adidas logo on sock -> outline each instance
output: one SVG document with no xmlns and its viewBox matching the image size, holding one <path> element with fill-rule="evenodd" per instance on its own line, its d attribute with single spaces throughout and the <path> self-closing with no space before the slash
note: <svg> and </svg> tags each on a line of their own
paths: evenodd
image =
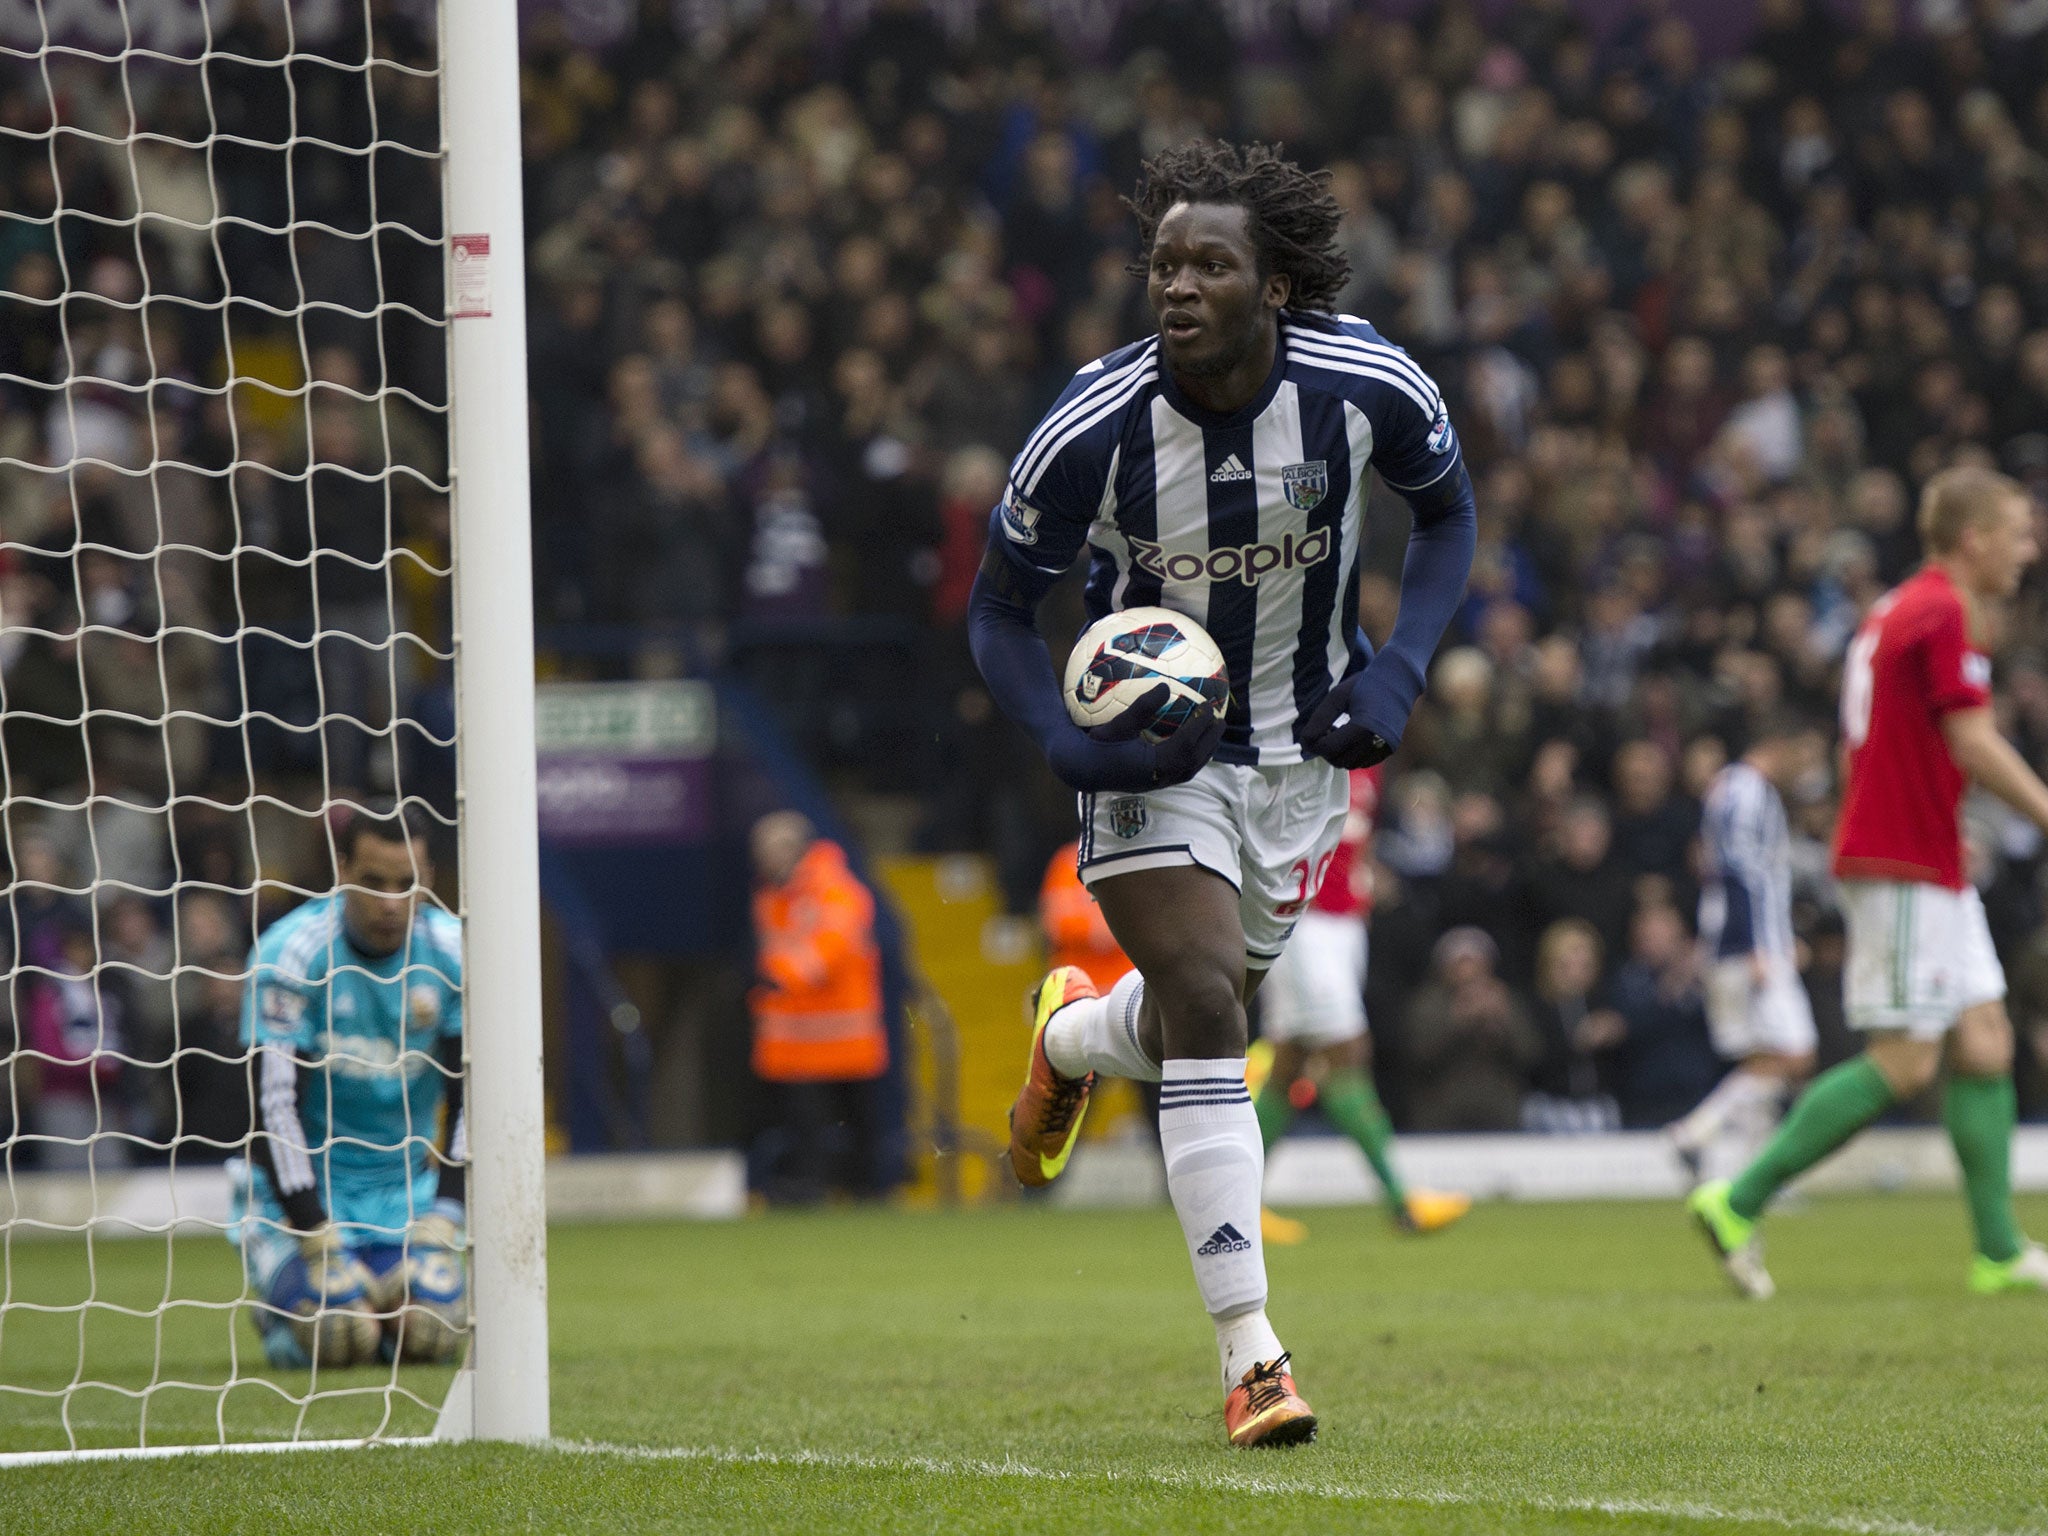
<svg viewBox="0 0 2048 1536">
<path fill-rule="evenodd" d="M 1226 1222 L 1215 1230 L 1212 1234 L 1196 1251 L 1197 1256 L 1216 1256 L 1250 1250 L 1251 1244 L 1232 1224 Z"/>
<path fill-rule="evenodd" d="M 1216 483 L 1223 483 L 1249 480 L 1253 478 L 1252 472 L 1244 467 L 1236 455 L 1232 453 L 1217 467 L 1212 471 L 1211 480 Z"/>
</svg>

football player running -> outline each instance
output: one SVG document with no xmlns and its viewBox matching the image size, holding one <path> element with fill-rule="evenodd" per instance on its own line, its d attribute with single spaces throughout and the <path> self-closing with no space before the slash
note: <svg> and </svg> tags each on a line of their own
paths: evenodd
<svg viewBox="0 0 2048 1536">
<path fill-rule="evenodd" d="M 1025 1185 L 1046 1185 L 1065 1168 L 1097 1072 L 1160 1083 L 1160 1138 L 1169 1190 L 1220 1350 L 1227 1435 L 1234 1446 L 1298 1445 L 1317 1429 L 1266 1311 L 1267 1284 L 1259 1224 L 1264 1149 L 1245 1078 L 1246 1001 L 1278 956 L 1345 824 L 1348 770 L 1382 762 L 1400 742 L 1435 647 L 1462 599 L 1477 534 L 1472 490 L 1442 397 L 1428 376 L 1363 320 L 1326 313 L 1349 273 L 1336 240 L 1341 214 L 1325 183 L 1263 145 L 1188 144 L 1147 161 L 1133 203 L 1158 335 L 1084 367 L 1015 459 L 971 602 L 973 652 L 995 698 L 1035 737 L 1058 777 L 1081 794 L 1080 870 L 1135 969 L 1102 997 L 1081 971 L 1056 969 L 1034 990 L 1028 1077 L 1011 1113 L 1013 1167 Z M 1138 735 L 1146 710 L 1092 735 L 1070 721 L 1034 611 L 1086 544 L 1088 616 L 1155 604 L 1189 615 L 1214 637 L 1230 668 L 1228 707 L 1206 706 L 1160 743 Z M 1363 507 L 1375 469 L 1413 508 L 1395 630 L 1375 655 L 1355 621 Z"/>
<path fill-rule="evenodd" d="M 1327 1121 L 1358 1145 L 1381 1184 L 1386 1207 L 1399 1231 L 1424 1234 L 1448 1227 L 1469 1212 L 1471 1200 L 1464 1194 L 1406 1188 L 1393 1159 L 1393 1129 L 1370 1077 L 1370 1041 L 1364 998 L 1369 952 L 1368 924 L 1372 903 L 1370 847 L 1380 799 L 1381 769 L 1376 767 L 1349 773 L 1349 807 L 1341 839 L 1284 952 L 1272 968 L 1259 995 L 1261 1036 L 1270 1055 L 1262 1080 L 1254 1086 L 1254 1106 L 1266 1152 L 1287 1131 L 1299 1103 L 1312 1096 Z M 1290 1245 L 1307 1239 L 1306 1225 L 1262 1208 L 1262 1234 L 1266 1241 Z"/>
<path fill-rule="evenodd" d="M 418 898 L 432 878 L 425 818 L 412 808 L 358 812 L 336 832 L 340 892 L 303 903 L 266 930 L 252 955 L 241 1033 L 251 1052 L 257 1118 L 247 1161 L 234 1163 L 235 1219 L 227 1234 L 241 1251 L 258 1332 L 273 1367 L 344 1366 L 394 1357 L 431 1362 L 454 1358 L 466 1326 L 461 1035 L 461 933 L 457 918 Z"/>
<path fill-rule="evenodd" d="M 1781 792 L 1824 763 L 1825 743 L 1819 731 L 1798 717 L 1782 714 L 1757 729 L 1742 756 L 1716 773 L 1704 798 L 1701 839 L 1703 869 L 1697 920 L 1705 962 L 1706 1011 L 1714 1050 L 1735 1064 L 1710 1093 L 1666 1133 L 1695 1182 L 1729 1176 L 1747 1163 L 1777 1126 L 1784 1104 L 1812 1070 L 1818 1034 L 1798 965 L 1792 918 L 1792 859 L 1789 827 Z"/>
<path fill-rule="evenodd" d="M 1928 559 L 1922 569 L 1874 605 L 1847 652 L 1840 703 L 1846 783 L 1833 852 L 1846 921 L 1845 1000 L 1849 1023 L 1866 1035 L 1865 1052 L 1814 1079 L 1757 1158 L 1734 1179 L 1701 1184 L 1688 1203 L 1739 1291 L 1763 1298 L 1773 1287 L 1749 1244 L 1769 1198 L 1899 1101 L 1925 1089 L 1946 1065 L 1943 1113 L 1963 1177 L 1977 1250 L 1968 1283 L 1976 1293 L 2048 1288 L 2048 1252 L 2021 1236 L 2012 1206 L 2009 1167 L 2015 1120 L 2013 1032 L 2004 1007 L 2005 985 L 1980 899 L 1966 876 L 1958 807 L 1972 780 L 2048 832 L 2048 788 L 1998 731 L 1992 710 L 1990 659 L 1974 647 L 2039 553 L 2030 498 L 2016 482 L 1986 470 L 1962 466 L 1938 473 L 1924 487 L 1917 520 Z"/>
</svg>

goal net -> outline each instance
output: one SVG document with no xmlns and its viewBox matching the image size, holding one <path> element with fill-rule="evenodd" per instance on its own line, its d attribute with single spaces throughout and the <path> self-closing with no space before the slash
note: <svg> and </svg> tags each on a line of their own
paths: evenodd
<svg viewBox="0 0 2048 1536">
<path fill-rule="evenodd" d="M 540 1267 L 537 965 L 532 950 L 531 639 L 526 590 L 523 394 L 513 7 L 359 0 L 31 0 L 0 7 L 0 840 L 8 884 L 0 1036 L 0 1456 L 339 1441 L 547 1431 Z M 442 33 L 460 27 L 465 63 L 445 69 Z M 479 1037 L 511 1063 L 479 1077 Z M 473 579 L 455 549 L 485 550 Z"/>
</svg>

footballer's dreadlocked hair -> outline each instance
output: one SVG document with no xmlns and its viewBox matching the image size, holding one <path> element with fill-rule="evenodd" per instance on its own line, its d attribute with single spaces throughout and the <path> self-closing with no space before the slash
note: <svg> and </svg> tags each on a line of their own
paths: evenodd
<svg viewBox="0 0 2048 1536">
<path fill-rule="evenodd" d="M 1350 264 L 1335 242 L 1343 211 L 1328 190 L 1329 172 L 1309 172 L 1284 157 L 1280 146 L 1194 141 L 1161 151 L 1142 165 L 1135 196 L 1123 200 L 1136 216 L 1142 245 L 1149 254 L 1159 224 L 1169 209 L 1181 202 L 1237 205 L 1247 209 L 1249 231 L 1263 275 L 1284 274 L 1291 280 L 1289 308 L 1329 310 L 1350 277 Z M 1128 267 L 1134 276 L 1145 276 L 1150 263 L 1138 260 Z"/>
</svg>

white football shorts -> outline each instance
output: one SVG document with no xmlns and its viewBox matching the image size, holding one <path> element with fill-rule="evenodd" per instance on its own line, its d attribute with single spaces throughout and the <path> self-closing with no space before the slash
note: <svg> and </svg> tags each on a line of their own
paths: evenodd
<svg viewBox="0 0 2048 1536">
<path fill-rule="evenodd" d="M 1361 1038 L 1368 1030 L 1363 994 L 1368 967 L 1368 929 L 1362 914 L 1340 915 L 1311 908 L 1303 912 L 1293 935 L 1258 992 L 1261 1035 L 1268 1040 L 1293 1042 L 1311 1051 Z"/>
<path fill-rule="evenodd" d="M 1193 864 L 1221 876 L 1238 891 L 1249 968 L 1268 969 L 1279 957 L 1340 838 L 1348 811 L 1348 775 L 1319 758 L 1295 764 L 1264 766 L 1209 763 L 1185 784 L 1139 794 L 1083 794 L 1078 869 L 1085 885 L 1121 873 Z"/>
<path fill-rule="evenodd" d="M 1841 888 L 1847 940 L 1845 996 L 1848 1024 L 1860 1030 L 1901 1030 L 1919 1039 L 1940 1039 L 1967 1008 L 2005 998 L 2006 985 L 1979 895 L 1972 887 L 1958 892 L 1932 884 L 1883 881 L 1843 881 Z"/>
<path fill-rule="evenodd" d="M 1716 960 L 1705 971 L 1705 1001 L 1713 1049 L 1724 1058 L 1738 1061 L 1761 1052 L 1803 1056 L 1816 1050 L 1817 1036 L 1810 1000 L 1790 956 L 1768 956 L 1764 982 L 1757 985 L 1748 955 Z"/>
</svg>

